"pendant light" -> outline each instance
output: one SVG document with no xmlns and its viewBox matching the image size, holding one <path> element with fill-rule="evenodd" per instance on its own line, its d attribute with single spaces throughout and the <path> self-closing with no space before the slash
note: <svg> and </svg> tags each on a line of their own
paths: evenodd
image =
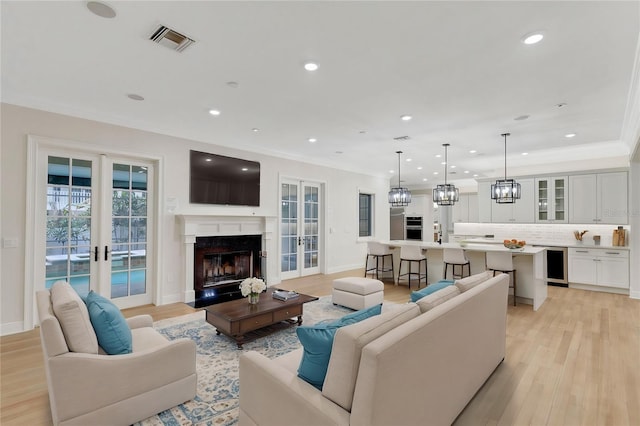
<svg viewBox="0 0 640 426">
<path fill-rule="evenodd" d="M 395 151 L 398 155 L 398 187 L 393 188 L 389 191 L 388 195 L 389 203 L 394 207 L 400 207 L 407 206 L 411 201 L 411 195 L 410 191 L 406 188 L 401 187 L 400 178 L 400 155 L 403 151 Z"/>
<path fill-rule="evenodd" d="M 504 137 L 505 151 L 505 178 L 496 180 L 496 183 L 491 185 L 491 198 L 497 202 L 495 203 L 504 204 L 515 203 L 515 201 L 521 197 L 521 185 L 513 179 L 507 179 L 506 146 L 506 140 L 510 133 L 504 133 L 500 135 Z"/>
<path fill-rule="evenodd" d="M 447 166 L 448 168 L 447 153 L 448 147 L 450 144 L 446 143 L 442 145 L 445 147 L 445 162 L 444 160 L 445 173 L 444 184 L 438 184 L 434 190 L 433 188 L 433 202 L 440 206 L 450 206 L 455 204 L 455 202 L 459 201 L 459 190 L 452 184 L 447 184 Z"/>
</svg>

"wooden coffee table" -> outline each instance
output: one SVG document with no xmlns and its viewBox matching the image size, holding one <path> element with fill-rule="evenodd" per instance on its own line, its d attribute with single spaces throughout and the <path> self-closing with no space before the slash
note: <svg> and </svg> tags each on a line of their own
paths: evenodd
<svg viewBox="0 0 640 426">
<path fill-rule="evenodd" d="M 206 321 L 216 327 L 217 334 L 221 333 L 235 340 L 240 350 L 243 344 L 260 336 L 253 331 L 260 330 L 266 331 L 260 335 L 265 335 L 277 330 L 274 326 L 272 331 L 266 327 L 281 323 L 288 325 L 302 325 L 303 304 L 312 301 L 318 300 L 317 297 L 301 294 L 297 298 L 286 301 L 277 300 L 272 297 L 273 288 L 269 288 L 266 292 L 260 293 L 260 302 L 256 305 L 249 305 L 247 298 L 243 298 L 206 307 Z"/>
</svg>

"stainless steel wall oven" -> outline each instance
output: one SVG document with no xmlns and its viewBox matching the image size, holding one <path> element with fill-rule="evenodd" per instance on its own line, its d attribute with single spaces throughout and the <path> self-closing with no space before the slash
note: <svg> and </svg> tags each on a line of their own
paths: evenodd
<svg viewBox="0 0 640 426">
<path fill-rule="evenodd" d="M 417 240 L 422 241 L 423 223 L 423 218 L 420 216 L 407 216 L 406 219 L 405 233 L 406 231 L 405 240 Z"/>
</svg>

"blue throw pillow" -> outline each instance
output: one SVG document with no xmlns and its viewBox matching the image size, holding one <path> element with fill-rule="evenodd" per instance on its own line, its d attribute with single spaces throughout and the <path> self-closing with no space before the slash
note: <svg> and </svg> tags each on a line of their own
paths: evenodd
<svg viewBox="0 0 640 426">
<path fill-rule="evenodd" d="M 298 371 L 298 376 L 312 385 L 321 390 L 326 375 L 334 338 L 336 332 L 340 327 L 356 323 L 372 316 L 380 314 L 382 304 L 351 313 L 333 322 L 319 324 L 312 326 L 301 326 L 296 329 L 297 335 L 303 347 L 303 354 Z"/>
<path fill-rule="evenodd" d="M 109 300 L 92 291 L 90 291 L 85 300 L 89 314 L 90 319 L 97 337 L 99 344 L 107 354 L 114 355 L 132 353 L 132 336 L 131 331 L 126 320 L 119 309 Z"/>
<path fill-rule="evenodd" d="M 420 299 L 436 291 L 446 287 L 454 284 L 454 280 L 442 280 L 427 286 L 425 288 L 411 293 L 411 302 L 416 302 Z"/>
</svg>

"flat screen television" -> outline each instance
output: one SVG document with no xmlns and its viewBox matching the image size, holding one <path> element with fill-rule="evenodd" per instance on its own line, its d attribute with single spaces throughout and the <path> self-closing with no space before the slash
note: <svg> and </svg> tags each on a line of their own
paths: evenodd
<svg viewBox="0 0 640 426">
<path fill-rule="evenodd" d="M 258 162 L 190 150 L 190 203 L 205 204 L 256 206 L 260 206 L 260 163 Z"/>
</svg>

